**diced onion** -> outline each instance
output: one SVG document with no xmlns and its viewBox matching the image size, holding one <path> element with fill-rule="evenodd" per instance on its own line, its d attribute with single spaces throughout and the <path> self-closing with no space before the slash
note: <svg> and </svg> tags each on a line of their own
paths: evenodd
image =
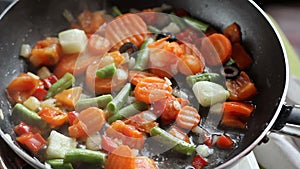
<svg viewBox="0 0 300 169">
<path fill-rule="evenodd" d="M 95 150 L 100 150 L 101 148 L 101 142 L 102 140 L 100 135 L 98 134 L 93 134 L 95 135 L 91 135 L 87 138 L 86 143 L 87 150 L 88 149 L 93 150 L 97 151 Z"/>
<path fill-rule="evenodd" d="M 31 50 L 31 46 L 28 44 L 22 44 L 21 48 L 20 55 L 21 56 L 25 58 L 28 58 L 30 56 Z"/>
<path fill-rule="evenodd" d="M 44 100 L 43 103 L 42 101 L 40 105 L 42 108 L 49 107 L 56 107 L 56 103 L 55 105 L 56 99 L 51 98 L 46 100 Z"/>
<path fill-rule="evenodd" d="M 168 32 L 175 33 L 175 34 L 180 32 L 181 31 L 177 24 L 176 24 L 172 22 L 170 24 L 163 28 L 162 32 Z"/>
<path fill-rule="evenodd" d="M 34 74 L 35 73 L 27 72 L 27 74 L 35 79 L 39 80 L 40 78 L 40 77 Z"/>
<path fill-rule="evenodd" d="M 41 79 L 45 79 L 49 77 L 50 75 L 51 77 L 51 73 L 50 70 L 46 67 L 44 66 L 40 68 L 37 72 L 37 74 L 40 78 Z"/>
<path fill-rule="evenodd" d="M 209 148 L 209 147 L 204 144 L 203 145 L 199 145 L 196 147 L 196 151 L 197 153 L 198 154 L 203 157 L 205 158 L 211 155 L 212 153 L 213 155 L 214 150 Z"/>
<path fill-rule="evenodd" d="M 2 109 L 0 109 L 0 120 L 4 120 L 4 117 Z"/>
<path fill-rule="evenodd" d="M 75 29 L 70 29 L 59 33 L 58 35 L 60 44 L 61 44 L 63 51 L 66 54 L 77 53 L 82 52 L 85 48 L 88 39 L 84 31 L 83 30 Z"/>
<path fill-rule="evenodd" d="M 37 111 L 40 106 L 40 102 L 36 97 L 32 96 L 31 96 L 25 101 L 24 101 L 23 105 L 29 109 L 33 111 Z"/>
<path fill-rule="evenodd" d="M 123 80 L 128 78 L 128 74 L 125 70 L 121 69 L 117 69 L 116 75 L 118 80 Z"/>
</svg>

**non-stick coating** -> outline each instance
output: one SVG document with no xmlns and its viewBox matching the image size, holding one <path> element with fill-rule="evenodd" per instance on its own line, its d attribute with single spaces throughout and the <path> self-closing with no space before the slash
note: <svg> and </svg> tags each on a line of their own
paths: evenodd
<svg viewBox="0 0 300 169">
<path fill-rule="evenodd" d="M 130 8 L 141 8 L 159 6 L 162 2 L 166 2 L 178 8 L 183 8 L 190 12 L 193 16 L 211 24 L 220 30 L 234 22 L 240 25 L 242 33 L 243 43 L 248 51 L 254 57 L 254 65 L 247 71 L 254 81 L 259 91 L 259 93 L 255 99 L 256 110 L 249 122 L 249 129 L 245 133 L 245 137 L 237 149 L 227 156 L 226 161 L 230 160 L 242 152 L 245 154 L 245 148 L 252 147 L 262 138 L 262 133 L 266 133 L 266 129 L 270 128 L 270 122 L 275 119 L 285 97 L 285 93 L 287 81 L 287 73 L 286 60 L 279 40 L 272 27 L 262 14 L 257 9 L 253 4 L 247 1 L 235 0 L 171 0 L 167 1 L 159 0 L 144 1 L 138 0 L 128 0 L 124 1 L 116 0 L 110 0 L 106 1 L 102 0 L 93 1 L 67 0 L 21 0 L 3 17 L 0 23 L 0 66 L 1 70 L 0 77 L 0 92 L 1 90 L 0 106 L 6 119 L 0 121 L 0 128 L 6 133 L 13 134 L 13 127 L 10 120 L 10 106 L 5 95 L 4 91 L 8 83 L 21 72 L 27 71 L 26 63 L 18 56 L 21 44 L 26 43 L 33 45 L 37 41 L 47 36 L 55 35 L 59 32 L 69 27 L 69 25 L 63 17 L 62 13 L 64 9 L 68 9 L 76 16 L 84 9 L 101 9 L 112 6 L 110 3 L 119 6 L 124 12 Z"/>
</svg>

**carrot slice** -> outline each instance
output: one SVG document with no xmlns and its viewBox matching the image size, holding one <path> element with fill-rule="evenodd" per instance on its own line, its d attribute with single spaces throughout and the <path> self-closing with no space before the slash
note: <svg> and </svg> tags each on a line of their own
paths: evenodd
<svg viewBox="0 0 300 169">
<path fill-rule="evenodd" d="M 235 61 L 240 70 L 243 70 L 250 67 L 253 61 L 253 60 L 250 56 L 246 51 L 243 46 L 239 43 L 235 43 L 234 45 L 233 43 L 232 57 Z"/>
<path fill-rule="evenodd" d="M 87 50 L 90 55 L 97 56 L 101 56 L 107 52 L 108 52 L 111 47 L 110 44 L 109 40 L 103 37 L 96 34 L 94 34 L 89 38 L 87 46 Z"/>
<path fill-rule="evenodd" d="M 182 128 L 190 130 L 191 129 L 197 125 L 200 121 L 200 116 L 197 110 L 194 108 L 190 106 L 184 106 L 179 112 L 176 119 L 176 125 Z"/>
<path fill-rule="evenodd" d="M 33 95 L 35 91 L 42 83 L 41 81 L 25 73 L 21 73 L 16 78 L 11 81 L 7 88 L 7 95 L 10 101 L 15 102 L 21 103 L 28 99 L 31 95 Z"/>
<path fill-rule="evenodd" d="M 133 70 L 130 70 L 129 73 L 129 81 L 134 85 L 136 85 L 145 78 L 148 77 L 157 77 L 156 75 L 149 72 L 145 72 Z"/>
<path fill-rule="evenodd" d="M 137 99 L 146 103 L 152 103 L 159 100 L 167 97 L 171 95 L 172 93 L 172 88 L 170 85 L 169 86 L 165 80 L 157 77 L 147 77 L 145 78 L 137 84 L 134 90 L 134 94 Z"/>
<path fill-rule="evenodd" d="M 246 123 L 247 123 L 250 117 L 250 116 L 254 109 L 253 105 L 247 103 L 239 102 L 226 102 L 224 103 L 223 104 L 223 116 L 221 121 L 221 125 L 227 127 L 238 128 L 243 129 L 246 127 Z"/>
<path fill-rule="evenodd" d="M 179 128 L 173 125 L 168 131 L 168 133 L 169 133 L 178 138 L 188 143 L 190 143 L 189 137 L 188 137 L 187 133 L 183 131 Z"/>
<path fill-rule="evenodd" d="M 124 14 L 118 17 L 107 25 L 105 33 L 105 38 L 109 39 L 112 46 L 113 46 L 113 50 L 118 50 L 120 46 L 127 42 L 131 42 L 138 46 L 139 47 L 144 41 L 146 37 L 148 32 L 147 27 L 145 23 L 141 17 L 135 14 Z"/>
<path fill-rule="evenodd" d="M 99 28 L 99 27 L 105 23 L 105 19 L 104 18 L 101 14 L 100 12 L 92 12 L 88 10 L 84 10 L 77 18 L 79 24 L 72 23 L 71 27 L 76 28 L 82 29 L 88 34 L 92 34 L 96 32 Z"/>
<path fill-rule="evenodd" d="M 222 34 L 219 33 L 215 33 L 203 39 L 201 47 L 201 51 L 205 60 L 205 62 L 209 65 L 213 66 L 217 66 L 225 63 L 230 58 L 232 51 L 232 47 L 231 43 L 227 37 Z"/>
<path fill-rule="evenodd" d="M 79 117 L 78 115 L 78 120 L 82 122 L 84 125 L 85 131 L 88 135 L 93 134 L 101 129 L 103 125 L 104 125 L 106 121 L 105 120 L 105 113 L 101 109 L 94 107 L 90 107 L 80 112 Z"/>
<path fill-rule="evenodd" d="M 80 87 L 75 87 L 63 91 L 55 95 L 54 98 L 55 98 L 57 103 L 62 106 L 68 109 L 69 110 L 74 110 L 75 105 L 79 99 L 82 92 L 82 88 Z"/>
<path fill-rule="evenodd" d="M 120 146 L 111 152 L 108 157 L 105 164 L 105 168 L 108 169 L 134 169 L 135 167 L 135 160 L 134 155 L 130 148 L 129 147 L 124 145 L 120 145 Z"/>
<path fill-rule="evenodd" d="M 79 55 L 78 53 L 76 54 L 74 54 L 64 55 L 55 68 L 53 73 L 59 78 L 61 78 L 64 74 L 68 72 L 74 75 L 81 75 L 87 68 L 91 63 L 97 59 L 97 57 L 91 57 L 83 55 Z"/>
<path fill-rule="evenodd" d="M 135 157 L 135 169 L 158 169 L 158 168 L 155 163 L 154 160 L 151 159 L 145 156 L 137 156 L 139 157 Z"/>
<path fill-rule="evenodd" d="M 231 42 L 232 43 L 240 43 L 241 41 L 241 31 L 239 25 L 236 23 L 234 23 L 230 25 L 224 29 L 223 33 Z"/>
<path fill-rule="evenodd" d="M 106 132 L 107 136 L 112 138 L 116 138 L 122 141 L 122 144 L 127 145 L 132 148 L 139 149 L 143 148 L 144 144 L 144 142 L 143 133 L 139 131 L 133 126 L 125 124 L 123 121 L 117 120 L 118 121 L 113 122 L 110 127 L 107 128 Z"/>
<path fill-rule="evenodd" d="M 153 127 L 158 126 L 158 123 L 156 122 L 157 118 L 155 114 L 153 112 L 149 111 L 144 111 L 140 113 L 130 117 L 124 121 L 125 123 L 126 124 L 134 126 L 137 129 L 142 132 L 150 133 L 150 131 Z"/>
</svg>

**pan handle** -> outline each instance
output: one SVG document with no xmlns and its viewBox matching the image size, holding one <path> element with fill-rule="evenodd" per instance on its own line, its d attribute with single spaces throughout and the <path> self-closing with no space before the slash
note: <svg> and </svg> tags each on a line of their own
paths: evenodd
<svg viewBox="0 0 300 169">
<path fill-rule="evenodd" d="M 300 137 L 300 131 L 299 133 L 300 125 L 300 105 L 283 105 L 279 116 L 276 121 L 272 127 L 271 131 L 275 132 L 289 135 L 298 137 L 299 139 Z"/>
</svg>

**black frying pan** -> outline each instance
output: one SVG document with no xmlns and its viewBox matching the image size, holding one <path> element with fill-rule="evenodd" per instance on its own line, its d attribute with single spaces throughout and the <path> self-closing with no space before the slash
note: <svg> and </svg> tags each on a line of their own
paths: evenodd
<svg viewBox="0 0 300 169">
<path fill-rule="evenodd" d="M 121 10 L 125 11 L 132 7 L 140 9 L 147 7 L 153 7 L 160 6 L 162 2 L 166 2 L 176 8 L 183 8 L 190 12 L 193 16 L 209 23 L 220 30 L 234 22 L 240 25 L 243 39 L 243 43 L 254 59 L 254 64 L 248 72 L 250 76 L 254 81 L 259 91 L 258 95 L 253 101 L 256 106 L 256 109 L 248 124 L 249 129 L 243 134 L 245 134 L 237 149 L 228 153 L 217 167 L 222 168 L 227 167 L 252 150 L 266 135 L 273 125 L 283 107 L 287 91 L 288 77 L 288 70 L 286 54 L 281 41 L 277 33 L 264 12 L 252 1 L 230 0 L 159 0 L 144 1 L 132 0 L 121 1 L 115 0 L 99 0 L 95 1 L 71 0 L 23 0 L 16 3 L 0 21 L 0 66 L 1 70 L 0 77 L 0 106 L 4 114 L 4 120 L 0 120 L 0 134 L 9 145 L 26 161 L 36 168 L 45 166 L 25 153 L 17 146 L 3 135 L 7 133 L 13 137 L 13 125 L 10 118 L 10 112 L 11 106 L 7 100 L 4 90 L 9 82 L 20 73 L 28 70 L 25 61 L 19 57 L 19 53 L 21 44 L 26 43 L 34 45 L 36 41 L 42 39 L 46 36 L 57 35 L 57 33 L 70 27 L 68 22 L 63 18 L 62 13 L 64 9 L 68 9 L 75 15 L 79 14 L 83 9 L 97 10 L 117 5 Z M 289 115 L 290 110 L 287 111 Z"/>
</svg>

